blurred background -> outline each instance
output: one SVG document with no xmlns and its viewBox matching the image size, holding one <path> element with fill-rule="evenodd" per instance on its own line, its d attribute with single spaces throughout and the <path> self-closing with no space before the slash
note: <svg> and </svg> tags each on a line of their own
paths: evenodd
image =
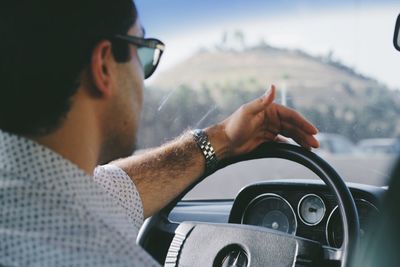
<svg viewBox="0 0 400 267">
<path fill-rule="evenodd" d="M 146 30 L 147 37 L 159 38 L 166 43 L 166 49 L 157 72 L 146 83 L 145 102 L 138 144 L 142 150 L 162 144 L 190 128 L 201 128 L 224 119 L 242 104 L 265 93 L 271 83 L 278 86 L 277 102 L 299 110 L 320 129 L 321 148 L 315 151 L 335 167 L 346 181 L 386 186 L 392 165 L 400 151 L 400 53 L 396 52 L 392 43 L 395 20 L 400 11 L 400 3 L 396 1 L 307 1 L 221 0 L 217 1 L 205 0 L 156 0 L 150 1 L 136 0 L 141 22 Z M 246 184 L 260 180 L 314 178 L 315 175 L 294 163 L 273 159 L 243 163 L 222 170 L 193 190 L 189 198 L 232 198 Z"/>
</svg>

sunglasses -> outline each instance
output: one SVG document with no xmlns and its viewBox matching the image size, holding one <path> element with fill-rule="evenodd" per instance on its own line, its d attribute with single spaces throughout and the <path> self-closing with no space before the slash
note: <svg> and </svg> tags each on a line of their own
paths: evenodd
<svg viewBox="0 0 400 267">
<path fill-rule="evenodd" d="M 393 41 L 394 43 L 395 48 L 399 51 L 400 51 L 400 15 L 399 13 L 397 20 L 395 28 L 395 32 Z"/>
<path fill-rule="evenodd" d="M 139 58 L 141 64 L 143 68 L 145 80 L 153 74 L 157 67 L 159 63 L 165 47 L 164 43 L 158 39 L 150 38 L 147 39 L 134 36 L 124 35 L 116 35 L 113 37 L 119 40 L 125 41 L 137 47 L 137 54 Z"/>
</svg>

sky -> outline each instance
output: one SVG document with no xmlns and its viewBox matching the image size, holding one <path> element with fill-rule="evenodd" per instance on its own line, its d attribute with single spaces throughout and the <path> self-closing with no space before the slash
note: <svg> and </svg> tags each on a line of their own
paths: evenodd
<svg viewBox="0 0 400 267">
<path fill-rule="evenodd" d="M 135 0 L 142 24 L 146 29 L 147 36 L 159 38 L 166 43 L 166 50 L 160 65 L 160 69 L 149 82 L 157 78 L 157 74 L 188 58 L 203 47 L 212 47 L 221 40 L 222 33 L 226 31 L 230 32 L 241 30 L 245 35 L 247 45 L 254 45 L 263 40 L 273 46 L 292 49 L 300 49 L 312 55 L 319 56 L 333 52 L 333 58 L 342 62 L 359 72 L 383 83 L 393 89 L 400 89 L 400 52 L 396 52 L 392 44 L 394 27 L 397 16 L 400 12 L 400 1 L 386 0 L 377 1 L 367 0 L 348 1 L 342 0 L 330 1 L 302 0 L 298 1 L 290 0 L 275 1 L 259 0 Z"/>
</svg>

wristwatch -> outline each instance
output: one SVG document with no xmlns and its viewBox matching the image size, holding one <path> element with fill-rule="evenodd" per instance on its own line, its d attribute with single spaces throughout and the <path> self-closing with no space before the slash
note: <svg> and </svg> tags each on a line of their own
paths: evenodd
<svg viewBox="0 0 400 267">
<path fill-rule="evenodd" d="M 208 138 L 207 134 L 204 130 L 200 129 L 196 129 L 190 132 L 193 136 L 195 141 L 202 152 L 205 158 L 205 175 L 210 174 L 214 172 L 217 167 L 218 163 L 218 160 L 216 156 L 215 151 Z"/>
</svg>

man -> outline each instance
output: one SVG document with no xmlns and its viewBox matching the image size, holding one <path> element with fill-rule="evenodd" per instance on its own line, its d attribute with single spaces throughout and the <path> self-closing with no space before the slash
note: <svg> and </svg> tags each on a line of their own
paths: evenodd
<svg viewBox="0 0 400 267">
<path fill-rule="evenodd" d="M 161 147 L 139 156 L 132 156 L 143 98 L 143 80 L 154 72 L 164 45 L 159 41 L 146 40 L 134 4 L 131 0 L 71 0 L 67 1 L 39 0 L 2 2 L 0 10 L 1 55 L 0 60 L 1 93 L 0 112 L 0 263 L 7 266 L 157 266 L 156 262 L 134 243 L 137 233 L 144 219 L 158 211 L 204 173 L 213 169 L 216 161 L 250 151 L 263 142 L 280 139 L 279 134 L 292 138 L 304 147 L 319 147 L 314 135 L 318 132 L 315 127 L 294 111 L 274 103 L 275 91 L 273 85 L 266 95 L 246 104 L 221 123 L 193 133 L 189 132 Z M 115 159 L 113 163 L 97 167 Z"/>
</svg>

